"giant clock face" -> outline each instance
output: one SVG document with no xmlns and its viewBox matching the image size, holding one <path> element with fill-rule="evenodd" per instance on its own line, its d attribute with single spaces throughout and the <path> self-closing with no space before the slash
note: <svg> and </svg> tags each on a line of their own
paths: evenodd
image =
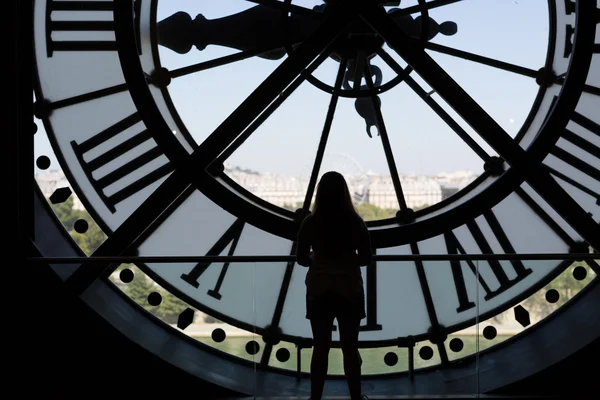
<svg viewBox="0 0 600 400">
<path fill-rule="evenodd" d="M 368 222 L 376 255 L 569 253 L 600 249 L 600 63 L 597 3 L 553 0 L 532 2 L 523 10 L 495 4 L 503 27 L 536 26 L 542 30 L 504 47 L 485 40 L 499 39 L 492 15 L 488 24 L 474 23 L 468 12 L 483 13 L 479 1 L 417 1 L 378 5 L 370 1 L 176 1 L 140 0 L 132 1 L 35 1 L 36 110 L 77 195 L 109 237 L 94 255 L 137 254 L 141 256 L 293 255 L 295 234 L 309 206 L 329 153 L 343 151 L 384 166 L 396 215 Z M 445 336 L 505 311 L 554 279 L 569 263 L 558 261 L 451 261 L 380 261 L 363 269 L 367 292 L 367 314 L 360 337 L 365 346 L 383 346 L 405 336 L 435 342 L 443 362 L 446 358 Z M 305 269 L 289 261 L 252 263 L 139 263 L 143 272 L 194 307 L 238 327 L 294 343 L 312 335 L 304 313 Z M 413 170 L 428 157 L 441 158 L 442 168 L 461 165 L 457 158 L 475 159 L 482 169 L 480 176 L 449 198 L 428 200 L 429 206 L 415 211 L 410 200 L 414 190 L 403 172 Z M 251 167 L 310 166 L 297 212 L 287 209 L 254 190 L 251 180 L 239 180 L 229 167 L 241 160 Z M 79 268 L 67 281 L 82 293 L 107 267 Z M 427 156 L 427 140 L 431 150 L 447 154 Z M 515 54 L 496 52 L 496 48 L 512 49 Z M 520 21 L 512 12 L 524 13 Z"/>
</svg>

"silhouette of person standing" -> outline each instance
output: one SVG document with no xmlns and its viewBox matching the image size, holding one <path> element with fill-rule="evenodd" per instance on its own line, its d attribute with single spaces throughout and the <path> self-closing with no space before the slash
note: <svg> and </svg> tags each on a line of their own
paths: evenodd
<svg viewBox="0 0 600 400">
<path fill-rule="evenodd" d="M 334 319 L 338 321 L 341 348 L 343 353 L 344 370 L 352 400 L 362 400 L 367 398 L 361 393 L 361 363 L 358 347 L 359 326 L 361 319 L 366 318 L 364 289 L 360 266 L 371 264 L 371 246 L 369 233 L 364 222 L 355 209 L 344 177 L 337 172 L 331 171 L 324 174 L 318 184 L 313 212 L 304 219 L 299 230 L 297 240 L 297 264 L 309 267 L 306 277 L 306 318 L 310 320 L 313 336 L 313 351 L 311 363 L 311 400 L 321 400 L 328 367 L 328 356 L 332 338 L 332 330 Z"/>
</svg>

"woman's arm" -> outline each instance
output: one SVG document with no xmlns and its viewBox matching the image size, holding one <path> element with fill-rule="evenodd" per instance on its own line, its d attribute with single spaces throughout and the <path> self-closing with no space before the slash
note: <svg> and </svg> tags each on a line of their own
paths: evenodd
<svg viewBox="0 0 600 400">
<path fill-rule="evenodd" d="M 359 225 L 359 233 L 358 256 L 359 266 L 370 265 L 372 261 L 372 253 L 370 235 L 365 223 L 361 218 Z"/>
<path fill-rule="evenodd" d="M 297 247 L 296 258 L 298 264 L 309 268 L 312 264 L 310 248 L 311 248 L 310 220 L 310 216 L 305 218 L 300 227 L 298 234 Z"/>
</svg>

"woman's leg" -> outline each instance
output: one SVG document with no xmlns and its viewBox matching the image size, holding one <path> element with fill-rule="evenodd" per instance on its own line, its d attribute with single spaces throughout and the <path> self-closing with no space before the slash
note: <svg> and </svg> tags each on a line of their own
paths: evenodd
<svg viewBox="0 0 600 400">
<path fill-rule="evenodd" d="M 328 368 L 328 357 L 331 341 L 333 318 L 324 317 L 310 320 L 313 336 L 313 350 L 311 362 L 311 400 L 321 400 L 326 376 Z"/>
<path fill-rule="evenodd" d="M 361 379 L 361 365 L 360 356 L 358 350 L 358 342 L 360 319 L 353 317 L 338 318 L 341 346 L 343 353 L 344 370 L 348 383 L 351 400 L 362 400 Z"/>
</svg>

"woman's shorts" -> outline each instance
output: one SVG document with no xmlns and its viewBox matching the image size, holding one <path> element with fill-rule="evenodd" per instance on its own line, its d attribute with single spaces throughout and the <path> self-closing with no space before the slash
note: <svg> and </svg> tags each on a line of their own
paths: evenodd
<svg viewBox="0 0 600 400">
<path fill-rule="evenodd" d="M 365 300 L 364 293 L 351 300 L 344 297 L 336 293 L 330 292 L 326 292 L 313 299 L 306 298 L 306 319 L 322 319 L 345 318 L 357 318 L 362 319 L 366 317 L 365 306 Z"/>
</svg>

